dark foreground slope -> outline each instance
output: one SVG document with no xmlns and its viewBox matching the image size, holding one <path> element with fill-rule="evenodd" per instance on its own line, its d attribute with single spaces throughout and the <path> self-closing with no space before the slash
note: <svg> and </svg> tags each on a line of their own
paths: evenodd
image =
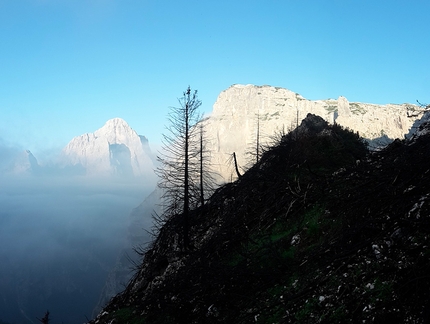
<svg viewBox="0 0 430 324">
<path fill-rule="evenodd" d="M 423 134 L 408 141 L 396 141 L 382 151 L 370 154 L 358 136 L 336 126 L 329 126 L 320 118 L 309 115 L 297 131 L 283 136 L 279 143 L 265 153 L 261 160 L 237 181 L 226 185 L 217 190 L 205 207 L 192 212 L 191 229 L 193 249 L 184 255 L 177 248 L 180 216 L 167 222 L 145 255 L 139 270 L 124 291 L 113 299 L 92 323 L 338 323 L 347 322 L 390 323 L 418 323 L 429 321 L 430 255 L 429 239 L 430 229 L 429 205 L 430 191 L 430 135 Z"/>
</svg>

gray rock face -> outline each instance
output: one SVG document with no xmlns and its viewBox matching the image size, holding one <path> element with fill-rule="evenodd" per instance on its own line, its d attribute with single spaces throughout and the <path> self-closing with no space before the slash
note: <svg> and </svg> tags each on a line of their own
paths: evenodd
<svg viewBox="0 0 430 324">
<path fill-rule="evenodd" d="M 250 161 L 250 156 L 246 152 L 255 151 L 258 129 L 259 127 L 259 144 L 268 144 L 276 133 L 289 131 L 297 127 L 304 118 L 310 113 L 320 116 L 330 123 L 337 123 L 359 133 L 363 137 L 369 140 L 375 140 L 383 137 L 392 139 L 402 138 L 407 134 L 415 121 L 407 116 L 407 109 L 413 105 L 405 104 L 399 105 L 393 104 L 381 105 L 351 102 L 341 96 L 337 99 L 319 100 L 313 101 L 305 99 L 299 94 L 283 88 L 268 86 L 242 85 L 233 85 L 219 95 L 213 107 L 213 111 L 209 119 L 207 130 L 207 134 L 211 141 L 208 146 L 212 152 L 212 162 L 216 171 L 221 175 L 224 181 L 230 181 L 235 175 L 233 166 L 228 162 L 232 154 L 236 153 L 239 165 L 243 167 Z"/>
<path fill-rule="evenodd" d="M 97 175 L 104 176 L 108 175 L 129 176 L 140 176 L 153 177 L 153 171 L 154 167 L 152 158 L 147 139 L 143 136 L 139 136 L 125 121 L 119 118 L 115 118 L 106 122 L 104 126 L 93 133 L 89 133 L 73 138 L 63 150 L 62 155 L 63 164 L 72 166 L 81 165 L 86 171 L 86 175 Z"/>
<path fill-rule="evenodd" d="M 35 174 L 39 171 L 40 167 L 37 160 L 34 156 L 29 150 L 27 150 L 20 152 L 15 158 L 15 160 L 12 167 L 10 171 L 11 174 Z"/>
<path fill-rule="evenodd" d="M 341 116 L 345 117 L 349 117 L 351 116 L 351 112 L 349 103 L 347 99 L 345 97 L 341 96 L 340 96 L 337 101 L 338 101 L 338 115 Z"/>
</svg>

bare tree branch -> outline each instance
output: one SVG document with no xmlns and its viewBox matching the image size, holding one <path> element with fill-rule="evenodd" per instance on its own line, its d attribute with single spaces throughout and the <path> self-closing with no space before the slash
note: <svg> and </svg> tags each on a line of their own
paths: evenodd
<svg viewBox="0 0 430 324">
<path fill-rule="evenodd" d="M 182 97 L 178 99 L 179 107 L 172 107 L 168 115 L 168 120 L 170 124 L 166 129 L 168 134 L 163 134 L 163 151 L 157 156 L 160 166 L 156 171 L 160 179 L 158 185 L 162 190 L 163 210 L 162 214 L 155 217 L 156 228 L 160 228 L 167 220 L 174 216 L 182 218 L 182 248 L 186 251 L 189 247 L 189 229 L 188 219 L 189 211 L 204 204 L 207 194 L 215 182 L 209 170 L 209 153 L 206 149 L 205 143 L 204 122 L 201 114 L 197 111 L 201 104 L 196 91 L 192 91 L 189 86 Z"/>
</svg>

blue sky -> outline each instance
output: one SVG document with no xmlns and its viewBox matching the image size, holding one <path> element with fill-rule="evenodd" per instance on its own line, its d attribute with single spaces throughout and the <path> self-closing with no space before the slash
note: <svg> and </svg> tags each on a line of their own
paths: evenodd
<svg viewBox="0 0 430 324">
<path fill-rule="evenodd" d="M 219 93 L 235 83 L 280 86 L 299 93 L 309 99 L 335 98 L 342 95 L 353 101 L 379 103 L 430 102 L 429 44 L 430 28 L 428 21 L 430 2 L 426 0 L 401 1 L 367 0 L 299 0 L 229 0 L 171 1 L 156 0 L 0 0 L 0 144 L 29 149 L 39 158 L 47 152 L 61 148 L 75 136 L 98 129 L 110 118 L 122 117 L 140 134 L 148 137 L 151 145 L 157 146 L 166 125 L 169 107 L 177 105 L 177 99 L 188 85 L 198 90 L 204 112 L 210 112 Z"/>
</svg>

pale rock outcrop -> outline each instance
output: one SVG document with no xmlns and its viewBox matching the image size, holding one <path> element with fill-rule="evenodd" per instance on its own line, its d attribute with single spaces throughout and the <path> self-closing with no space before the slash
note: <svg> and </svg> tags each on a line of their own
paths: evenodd
<svg viewBox="0 0 430 324">
<path fill-rule="evenodd" d="M 72 139 L 62 151 L 62 161 L 64 165 L 69 165 L 73 166 L 80 165 L 85 169 L 87 175 L 95 175 L 104 176 L 109 175 L 132 176 L 153 176 L 154 165 L 147 139 L 138 135 L 122 118 L 116 118 L 108 120 L 104 126 L 93 133 L 89 133 L 78 136 Z"/>
<path fill-rule="evenodd" d="M 340 96 L 337 101 L 338 101 L 338 115 L 344 117 L 349 117 L 351 116 L 351 112 L 349 103 L 347 99 L 345 97 L 341 96 Z"/>
<path fill-rule="evenodd" d="M 40 167 L 37 160 L 34 156 L 29 150 L 25 150 L 25 151 L 20 152 L 16 157 L 12 167 L 10 171 L 11 174 L 34 174 L 38 172 L 40 168 Z"/>
<path fill-rule="evenodd" d="M 228 162 L 234 151 L 237 156 L 239 166 L 243 167 L 253 161 L 252 157 L 246 152 L 255 151 L 257 135 L 257 126 L 259 124 L 260 144 L 268 144 L 277 132 L 286 132 L 295 128 L 310 113 L 320 116 L 330 123 L 337 123 L 359 133 L 363 137 L 369 140 L 376 140 L 382 137 L 387 137 L 391 139 L 404 138 L 415 121 L 407 116 L 407 109 L 413 105 L 406 104 L 398 105 L 393 104 L 381 105 L 352 102 L 341 96 L 337 99 L 319 100 L 314 101 L 305 99 L 299 94 L 283 88 L 268 86 L 242 85 L 234 85 L 219 94 L 214 106 L 207 127 L 207 135 L 211 140 L 208 146 L 212 153 L 212 162 L 215 171 L 219 173 L 224 181 L 229 181 L 235 177 L 233 165 Z"/>
<path fill-rule="evenodd" d="M 357 132 L 363 137 L 367 139 L 372 140 L 385 136 L 391 139 L 403 139 L 406 134 L 408 133 L 416 118 L 411 118 L 407 116 L 407 109 L 414 105 L 404 104 L 400 105 L 394 104 L 380 105 L 365 103 L 350 103 L 351 110 L 351 114 L 347 116 L 339 114 L 336 122 L 341 125 Z"/>
</svg>

